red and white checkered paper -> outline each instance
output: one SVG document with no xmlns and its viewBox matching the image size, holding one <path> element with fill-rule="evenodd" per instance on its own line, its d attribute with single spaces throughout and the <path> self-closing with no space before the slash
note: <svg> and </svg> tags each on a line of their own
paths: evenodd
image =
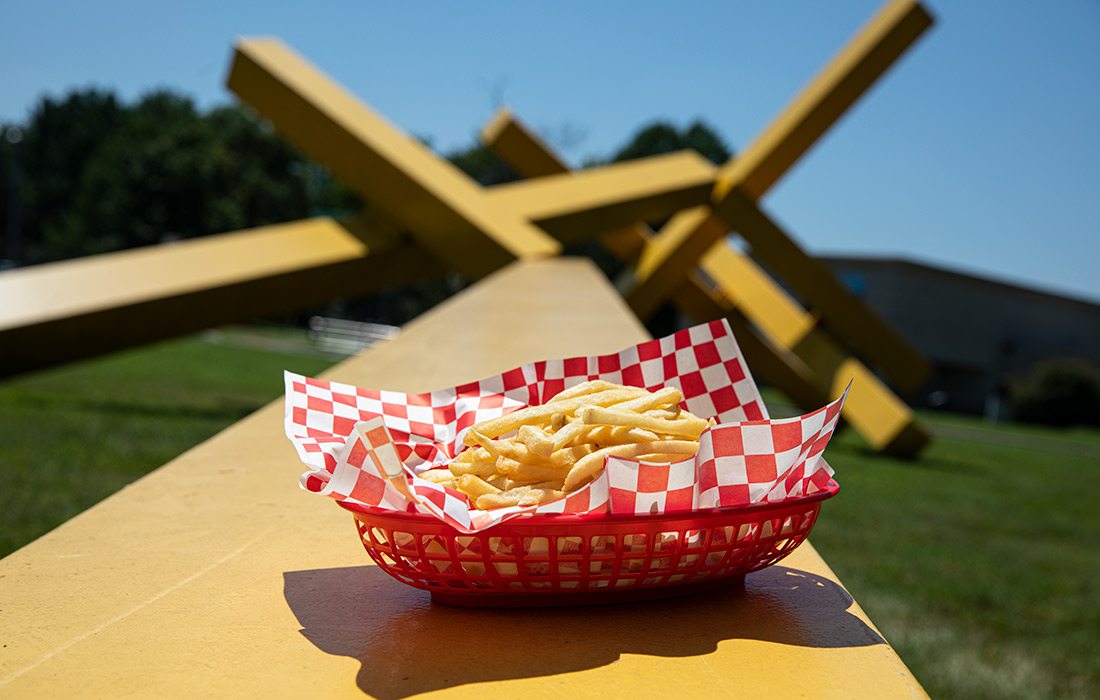
<svg viewBox="0 0 1100 700">
<path fill-rule="evenodd" d="M 834 473 L 821 455 L 837 424 L 846 393 L 818 411 L 794 418 L 771 421 L 727 322 L 715 321 L 629 348 L 617 354 L 534 362 L 487 379 L 444 390 L 413 394 L 363 388 L 286 373 L 286 433 L 310 469 L 300 477 L 302 488 L 349 503 L 431 514 L 463 532 L 474 532 L 523 514 L 612 512 L 649 514 L 772 502 L 820 491 Z M 671 385 L 683 391 L 683 407 L 699 416 L 715 418 L 719 424 L 703 432 L 697 456 L 675 464 L 651 464 L 610 456 L 604 471 L 590 484 L 557 500 L 537 505 L 480 511 L 473 508 L 465 494 L 415 476 L 426 469 L 447 464 L 464 448 L 462 437 L 472 425 L 529 405 L 540 404 L 564 389 L 594 378 L 654 390 Z"/>
</svg>

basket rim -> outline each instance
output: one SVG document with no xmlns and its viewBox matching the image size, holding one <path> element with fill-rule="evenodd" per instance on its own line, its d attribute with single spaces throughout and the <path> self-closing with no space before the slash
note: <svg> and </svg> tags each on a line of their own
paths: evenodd
<svg viewBox="0 0 1100 700">
<path fill-rule="evenodd" d="M 826 500 L 836 495 L 841 488 L 834 479 L 830 479 L 823 489 L 812 494 L 771 502 L 669 513 L 644 514 L 572 513 L 542 514 L 524 513 L 509 519 L 502 524 L 510 526 L 536 527 L 542 525 L 573 525 L 606 523 L 653 522 L 685 518 L 721 518 L 736 515 L 783 509 Z M 392 518 L 420 524 L 447 524 L 433 516 L 421 513 L 388 509 L 336 501 L 338 506 L 351 512 L 368 516 Z"/>
</svg>

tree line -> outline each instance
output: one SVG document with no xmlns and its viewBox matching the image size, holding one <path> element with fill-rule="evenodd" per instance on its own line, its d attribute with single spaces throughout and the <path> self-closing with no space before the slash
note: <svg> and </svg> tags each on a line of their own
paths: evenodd
<svg viewBox="0 0 1100 700">
<path fill-rule="evenodd" d="M 41 263 L 282 222 L 319 214 L 344 214 L 362 207 L 360 200 L 322 167 L 295 150 L 245 108 L 224 105 L 202 112 L 189 97 L 167 90 L 154 91 L 128 104 L 106 89 L 80 89 L 58 98 L 41 98 L 24 124 L 0 124 L 0 259 L 21 265 Z M 682 129 L 661 120 L 642 127 L 622 148 L 591 163 L 623 160 L 693 147 L 716 163 L 727 159 L 731 151 L 712 128 L 698 121 Z M 514 180 L 515 175 L 483 146 L 473 145 L 445 156 L 484 185 Z"/>
</svg>

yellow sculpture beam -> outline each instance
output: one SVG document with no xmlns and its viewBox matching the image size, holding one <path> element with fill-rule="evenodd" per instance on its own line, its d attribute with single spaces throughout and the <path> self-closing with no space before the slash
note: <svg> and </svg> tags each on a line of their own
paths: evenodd
<svg viewBox="0 0 1100 700">
<path fill-rule="evenodd" d="M 847 345 L 876 364 L 898 385 L 908 390 L 920 385 L 928 374 L 928 364 L 892 329 L 842 286 L 820 263 L 809 257 L 759 210 L 756 202 L 931 24 L 931 18 L 916 0 L 892 0 L 830 63 L 745 152 L 722 166 L 712 198 L 712 211 L 702 210 L 675 218 L 648 245 L 639 262 L 628 301 L 639 316 L 647 317 L 667 299 L 710 247 L 719 242 L 731 229 L 741 233 L 753 248 L 754 257 L 777 272 L 793 290 L 813 305 L 826 326 L 837 332 Z"/>
<path fill-rule="evenodd" d="M 815 323 L 816 319 L 786 294 L 782 288 L 747 256 L 724 244 L 711 247 L 699 265 L 724 297 L 727 304 L 738 310 L 775 345 L 789 350 L 811 371 L 816 386 L 831 396 L 837 396 L 853 378 L 852 389 L 844 407 L 844 417 L 867 441 L 874 449 L 901 456 L 913 456 L 926 444 L 930 438 L 909 407 L 895 395 L 860 361 L 851 357 L 840 343 Z"/>
<path fill-rule="evenodd" d="M 356 191 L 445 263 L 475 279 L 513 260 L 558 255 L 562 246 L 537 225 L 564 235 L 566 231 L 598 231 L 640 218 L 663 217 L 680 208 L 706 202 L 717 170 L 695 154 L 678 154 L 557 178 L 488 190 L 399 130 L 280 42 L 272 39 L 239 40 L 227 85 L 273 124 L 278 132 L 303 151 L 328 167 L 337 178 Z"/>
<path fill-rule="evenodd" d="M 716 167 L 694 151 L 683 151 L 576 172 L 566 172 L 491 187 L 485 191 L 489 204 L 534 222 L 565 244 L 590 240 L 598 234 L 638 221 L 662 219 L 681 209 L 706 202 L 715 180 Z"/>
<path fill-rule="evenodd" d="M 682 312 L 703 322 L 726 316 L 733 326 L 748 361 L 759 378 L 781 390 L 802 405 L 817 407 L 828 400 L 827 394 L 816 385 L 808 368 L 791 353 L 775 346 L 749 328 L 740 312 L 723 303 L 721 296 L 712 292 L 708 283 L 693 275 L 674 295 L 674 300 Z M 555 154 L 553 150 L 524 125 L 508 109 L 502 109 L 481 132 L 481 141 L 519 175 L 528 177 L 539 172 L 542 179 L 570 172 L 567 165 Z M 626 264 L 631 264 L 652 234 L 645 224 L 637 223 L 606 233 L 601 239 L 601 244 Z"/>
<path fill-rule="evenodd" d="M 302 221 L 8 271 L 0 276 L 0 377 L 37 369 L 258 316 L 313 306 L 336 297 L 360 296 L 444 271 L 434 260 L 397 238 L 368 244 L 361 233 L 326 217 Z"/>
<path fill-rule="evenodd" d="M 732 325 L 755 376 L 780 390 L 808 411 L 840 393 L 850 379 L 856 379 L 843 416 L 875 449 L 902 455 L 914 455 L 929 439 L 910 410 L 860 362 L 847 356 L 840 345 L 817 326 L 816 319 L 795 302 L 750 259 L 723 243 L 712 247 L 701 261 L 701 268 L 717 289 L 694 272 L 672 293 L 672 299 L 679 310 L 700 323 L 725 316 Z M 508 111 L 501 111 L 482 132 L 482 141 L 521 176 L 541 168 L 544 175 L 550 163 L 559 163 L 561 168 L 568 168 L 550 148 Z M 605 235 L 600 242 L 628 265 L 650 237 L 647 226 L 637 224 Z M 668 225 L 708 218 L 709 207 L 699 207 L 679 213 Z"/>
<path fill-rule="evenodd" d="M 426 146 L 408 137 L 282 43 L 273 39 L 239 40 L 228 80 L 228 87 L 271 122 L 284 138 L 329 168 L 332 174 L 417 237 L 418 242 L 471 278 L 478 278 L 516 259 L 532 259 L 559 254 L 561 247 L 551 237 L 517 215 L 496 211 L 487 204 L 484 190 L 455 168 L 434 155 Z"/>
</svg>

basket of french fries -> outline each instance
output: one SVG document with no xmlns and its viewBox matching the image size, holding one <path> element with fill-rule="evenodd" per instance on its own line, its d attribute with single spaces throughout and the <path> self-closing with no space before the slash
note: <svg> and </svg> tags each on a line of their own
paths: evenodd
<svg viewBox="0 0 1100 700">
<path fill-rule="evenodd" d="M 332 497 L 353 514 L 360 539 L 373 561 L 398 581 L 430 591 L 440 602 L 471 605 L 560 605 L 677 595 L 716 586 L 776 562 L 805 540 L 825 500 L 838 489 L 822 453 L 837 424 L 844 397 L 801 417 L 770 420 L 727 323 L 714 321 L 610 355 L 531 363 L 491 378 L 449 389 L 413 394 L 375 390 L 287 374 L 286 432 L 310 469 L 300 478 L 303 489 Z"/>
</svg>

